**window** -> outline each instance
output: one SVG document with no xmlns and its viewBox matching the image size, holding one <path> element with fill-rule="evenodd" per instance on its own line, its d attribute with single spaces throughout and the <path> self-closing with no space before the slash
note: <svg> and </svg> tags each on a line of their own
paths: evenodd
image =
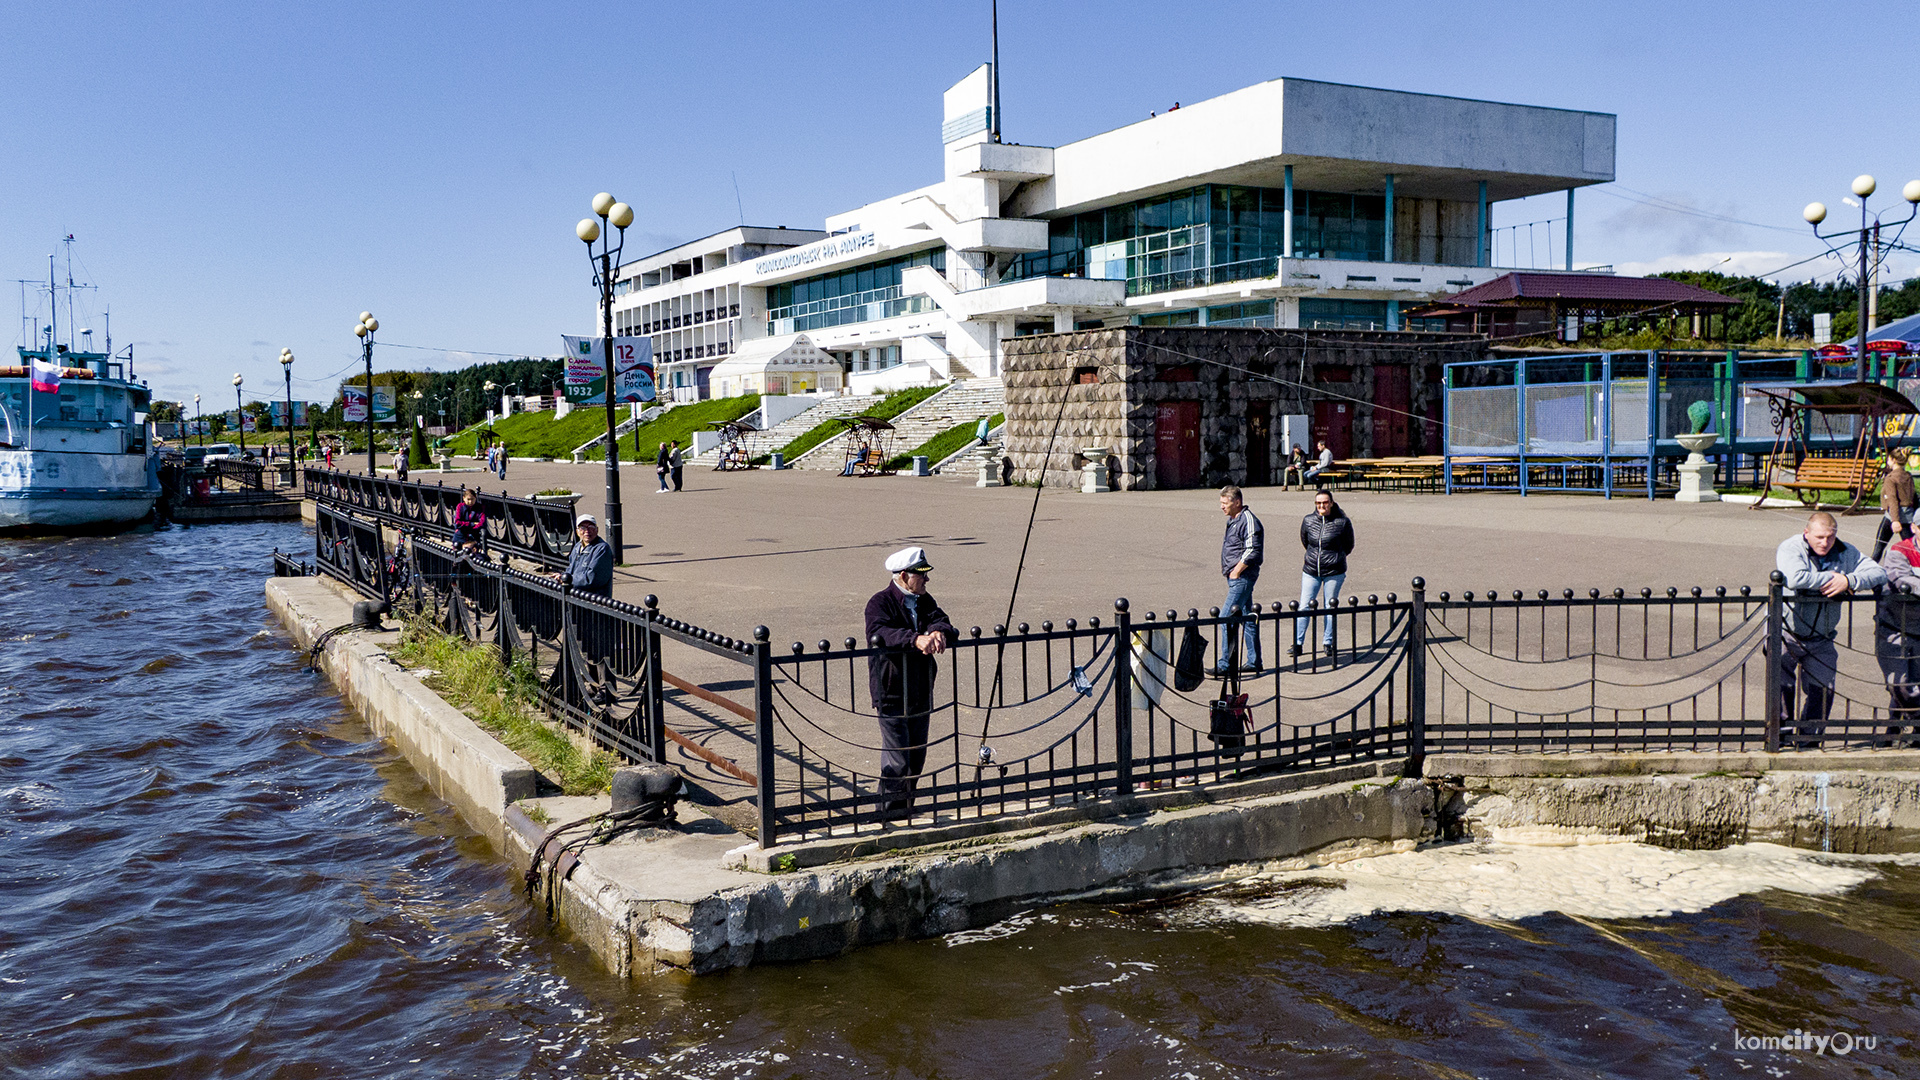
<svg viewBox="0 0 1920 1080">
<path fill-rule="evenodd" d="M 1304 329 L 1342 329 L 1383 330 L 1387 328 L 1387 301 L 1375 301 L 1304 298 L 1299 301 L 1300 309 L 1299 326 Z"/>
<path fill-rule="evenodd" d="M 944 247 L 787 283 L 768 287 L 768 334 L 782 335 L 930 310 L 933 303 L 926 297 L 901 295 L 902 273 L 911 266 L 929 266 L 944 273 L 946 263 Z"/>
<path fill-rule="evenodd" d="M 1083 366 L 1074 368 L 1072 383 L 1080 385 L 1093 385 L 1099 382 L 1098 366 Z"/>
<path fill-rule="evenodd" d="M 1197 325 L 1199 320 L 1197 308 L 1186 310 L 1143 316 L 1139 320 L 1139 326 L 1188 326 Z"/>
<path fill-rule="evenodd" d="M 1274 327 L 1274 310 L 1272 301 L 1258 301 L 1230 305 L 1216 306 L 1207 309 L 1207 324 L 1211 327 Z"/>
</svg>

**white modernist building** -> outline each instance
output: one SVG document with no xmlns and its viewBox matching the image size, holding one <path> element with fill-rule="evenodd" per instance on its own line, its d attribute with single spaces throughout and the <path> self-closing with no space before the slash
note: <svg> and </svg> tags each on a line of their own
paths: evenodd
<svg viewBox="0 0 1920 1080">
<path fill-rule="evenodd" d="M 615 304 L 616 332 L 652 335 L 660 384 L 677 401 L 714 396 L 712 368 L 761 339 L 755 357 L 781 356 L 801 335 L 844 367 L 843 388 L 861 392 L 1001 373 L 1001 342 L 1016 335 L 1125 324 L 1407 329 L 1398 311 L 1492 279 L 1491 206 L 1496 202 L 1565 190 L 1570 242 L 1574 189 L 1614 178 L 1615 117 L 1610 114 L 1477 101 L 1284 78 L 1246 88 L 1057 148 L 995 142 L 991 128 L 991 69 L 984 65 L 945 93 L 944 180 L 831 218 L 818 231 L 740 227 L 622 266 Z"/>
</svg>

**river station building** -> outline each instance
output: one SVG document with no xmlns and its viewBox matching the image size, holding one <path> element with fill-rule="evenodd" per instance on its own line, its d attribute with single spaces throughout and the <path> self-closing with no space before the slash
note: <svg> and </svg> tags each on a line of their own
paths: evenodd
<svg viewBox="0 0 1920 1080">
<path fill-rule="evenodd" d="M 1571 223 L 1574 189 L 1614 179 L 1615 118 L 1612 114 L 1470 100 L 1286 78 L 1264 82 L 1055 148 L 996 141 L 990 67 L 982 66 L 945 93 L 942 180 L 832 217 L 818 230 L 738 226 L 629 263 L 617 272 L 615 333 L 650 336 L 663 397 L 685 402 L 715 395 L 712 369 L 760 339 L 778 339 L 751 352 L 779 356 L 798 334 L 839 362 L 842 372 L 813 375 L 807 390 L 869 392 L 1004 373 L 1003 344 L 1023 335 L 1141 326 L 1247 327 L 1397 331 L 1440 330 L 1402 312 L 1492 280 L 1491 207 L 1501 201 L 1565 190 Z M 755 384 L 769 394 L 793 389 L 771 368 Z"/>
</svg>

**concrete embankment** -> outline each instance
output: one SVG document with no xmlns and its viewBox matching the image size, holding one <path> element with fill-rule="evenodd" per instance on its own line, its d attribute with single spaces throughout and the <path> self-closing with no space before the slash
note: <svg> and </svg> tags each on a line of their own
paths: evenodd
<svg viewBox="0 0 1920 1080">
<path fill-rule="evenodd" d="M 1424 781 L 1399 780 L 1404 761 L 1382 761 L 1209 787 L 1144 792 L 1127 802 L 1056 808 L 1029 817 L 872 837 L 793 843 L 764 850 L 723 822 L 683 803 L 676 825 L 636 830 L 560 858 L 552 906 L 558 921 L 616 972 L 629 976 L 669 968 L 705 973 L 745 964 L 831 956 L 856 946 L 985 926 L 1024 908 L 1071 899 L 1123 899 L 1229 881 L 1267 870 L 1304 868 L 1413 846 L 1446 836 L 1493 836 L 1504 830 L 1629 836 L 1670 847 L 1714 847 L 1755 840 L 1847 851 L 1920 851 L 1920 751 L 1876 750 L 1871 752 L 1722 755 L 1437 755 L 1426 759 Z M 377 731 L 391 738 L 432 786 L 521 871 L 549 827 L 608 809 L 608 798 L 538 797 L 535 771 L 385 655 L 395 635 L 353 632 L 329 641 L 321 664 Z M 268 602 L 303 645 L 349 620 L 353 596 L 325 578 L 281 578 L 266 583 Z M 544 907 L 546 873 L 534 902 Z"/>
<path fill-rule="evenodd" d="M 1444 754 L 1427 758 L 1424 775 L 1445 785 L 1441 813 L 1446 834 L 1494 837 L 1513 831 L 1562 830 L 1572 839 L 1583 833 L 1630 837 L 1667 848 L 1708 849 L 1761 841 L 1799 847 L 1855 853 L 1920 852 L 1920 750 L 1886 748 L 1868 751 L 1707 754 L 1673 753 L 1550 755 Z"/>
<path fill-rule="evenodd" d="M 561 860 L 561 888 L 553 903 L 559 921 L 619 974 L 638 974 L 665 966 L 706 973 L 744 964 L 835 955 L 851 947 L 986 925 L 1028 906 L 1076 898 L 1140 896 L 1244 875 L 1289 859 L 1303 866 L 1412 846 L 1435 835 L 1434 796 L 1427 784 L 1400 782 L 1398 760 L 1333 768 L 1212 788 L 1147 792 L 1127 804 L 1061 809 L 998 823 L 985 835 L 973 827 L 925 834 L 925 845 L 882 852 L 872 840 L 831 840 L 762 849 L 723 823 L 683 804 L 678 826 L 637 830 Z M 395 635 L 354 632 L 332 639 L 321 664 L 378 732 L 391 737 L 433 788 L 523 871 L 547 827 L 609 808 L 607 798 L 536 797 L 533 769 L 385 655 Z M 304 646 L 331 627 L 349 622 L 354 596 L 324 578 L 276 578 L 266 584 L 269 603 Z"/>
</svg>

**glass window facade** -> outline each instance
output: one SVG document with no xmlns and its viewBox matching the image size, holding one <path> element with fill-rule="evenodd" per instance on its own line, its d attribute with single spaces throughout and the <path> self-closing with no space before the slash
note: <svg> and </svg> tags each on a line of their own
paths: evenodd
<svg viewBox="0 0 1920 1080">
<path fill-rule="evenodd" d="M 1344 329 L 1387 330 L 1387 301 L 1381 301 L 1303 298 L 1299 302 L 1299 327 L 1305 329 Z"/>
<path fill-rule="evenodd" d="M 1004 277 L 1008 279 L 1068 275 L 1127 280 L 1132 295 L 1275 275 L 1285 241 L 1285 197 L 1282 189 L 1219 185 L 1203 185 L 1172 194 L 1050 220 L 1049 251 L 1021 256 Z M 1384 197 L 1295 190 L 1292 257 L 1384 261 L 1386 228 Z"/>
<path fill-rule="evenodd" d="M 1251 301 L 1236 304 L 1208 307 L 1207 312 L 1207 325 L 1217 327 L 1271 327 L 1275 326 L 1273 301 Z"/>
<path fill-rule="evenodd" d="M 930 266 L 944 274 L 946 263 L 944 247 L 767 287 L 768 335 L 782 335 L 930 310 L 933 302 L 927 297 L 901 295 L 902 272 L 910 266 Z"/>
</svg>

